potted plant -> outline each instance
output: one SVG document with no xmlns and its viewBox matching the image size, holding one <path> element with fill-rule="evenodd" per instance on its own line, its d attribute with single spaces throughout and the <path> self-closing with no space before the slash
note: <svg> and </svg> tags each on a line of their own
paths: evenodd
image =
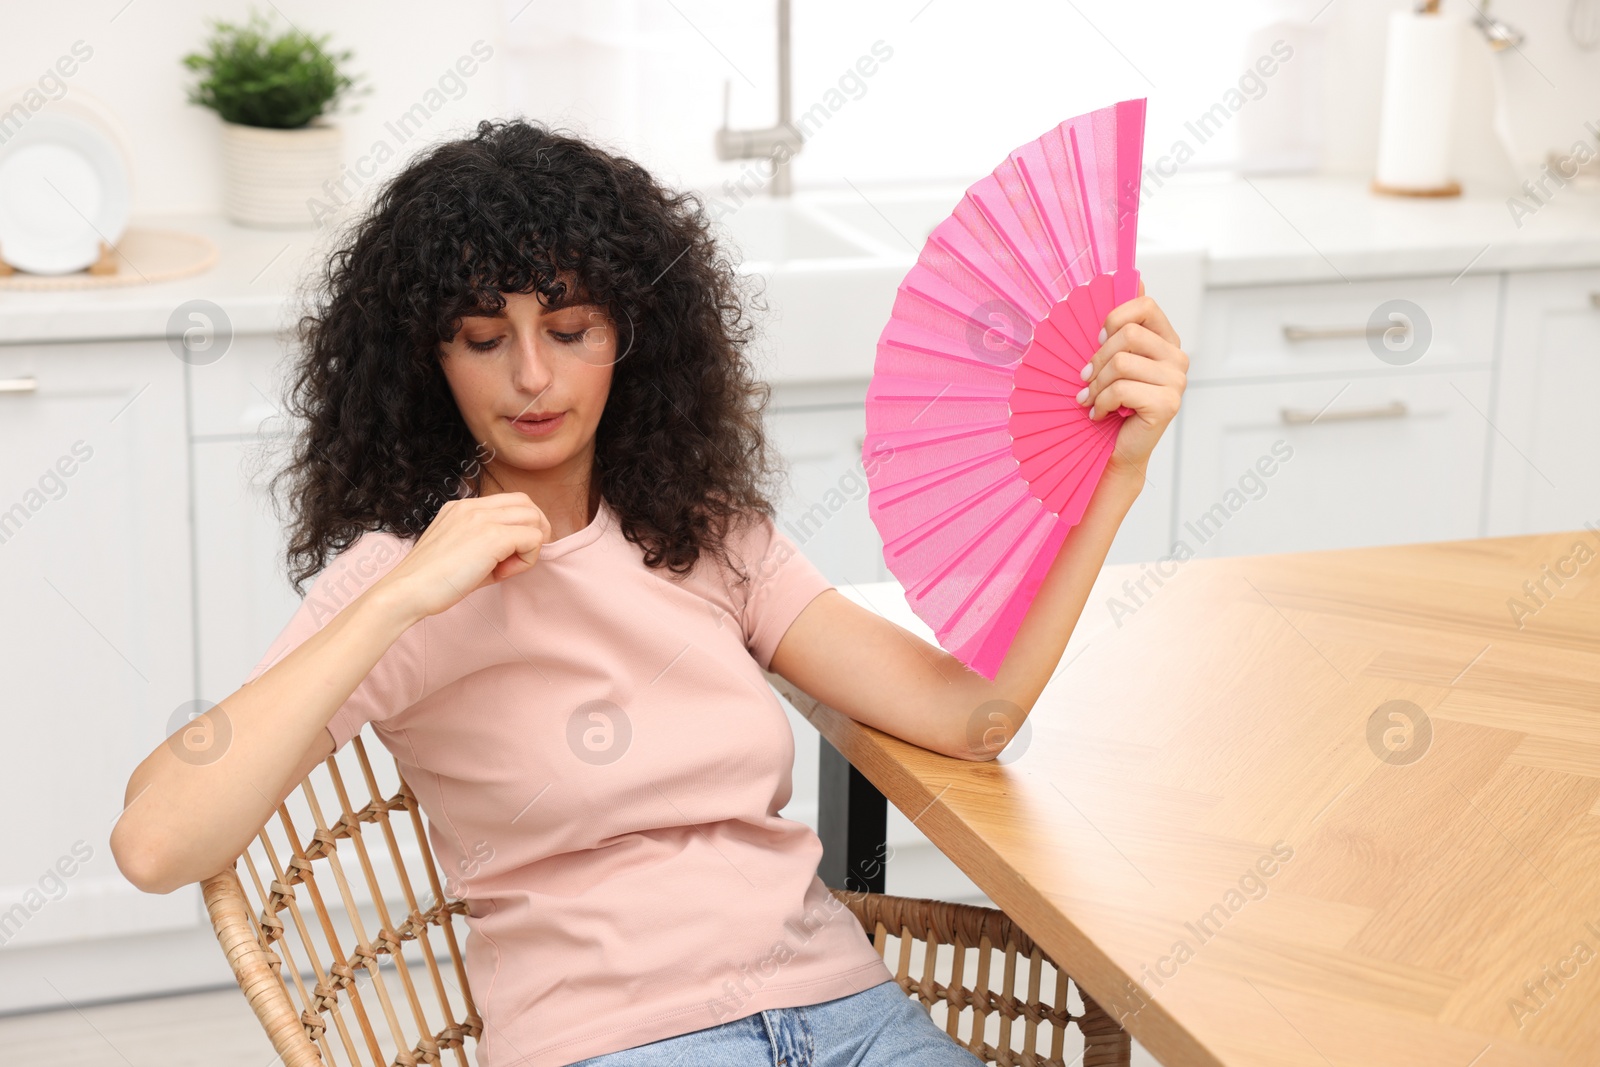
<svg viewBox="0 0 1600 1067">
<path fill-rule="evenodd" d="M 269 22 L 255 11 L 244 26 L 212 19 L 213 32 L 203 51 L 184 56 L 182 63 L 202 76 L 189 90 L 188 102 L 214 109 L 223 122 L 224 213 L 237 224 L 262 228 L 310 228 L 316 223 L 307 203 L 324 193 L 324 184 L 338 176 L 342 158 L 341 130 L 325 117 L 356 85 L 340 68 L 351 52 L 326 52 L 327 36 L 312 37 L 294 28 L 274 37 Z"/>
</svg>

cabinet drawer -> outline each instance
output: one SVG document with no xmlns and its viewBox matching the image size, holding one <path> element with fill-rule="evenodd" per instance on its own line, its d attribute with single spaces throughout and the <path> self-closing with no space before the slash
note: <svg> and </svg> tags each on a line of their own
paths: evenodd
<svg viewBox="0 0 1600 1067">
<path fill-rule="evenodd" d="M 1319 283 L 1209 290 L 1205 297 L 1199 342 L 1191 352 L 1190 381 L 1385 371 L 1400 365 L 1420 370 L 1441 366 L 1488 365 L 1492 358 L 1499 283 L 1497 276 L 1468 276 L 1455 280 L 1445 277 L 1402 278 L 1360 283 Z"/>
<path fill-rule="evenodd" d="M 1394 374 L 1388 377 L 1197 386 L 1187 392 L 1181 413 L 1181 452 L 1177 536 L 1197 557 L 1302 551 L 1478 537 L 1488 426 L 1489 371 Z"/>
</svg>

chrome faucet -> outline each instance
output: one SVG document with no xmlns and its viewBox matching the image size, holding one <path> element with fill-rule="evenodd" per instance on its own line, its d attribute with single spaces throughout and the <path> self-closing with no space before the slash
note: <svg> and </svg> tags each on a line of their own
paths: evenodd
<svg viewBox="0 0 1600 1067">
<path fill-rule="evenodd" d="M 723 122 L 715 137 L 716 156 L 720 160 L 755 159 L 770 158 L 773 170 L 768 189 L 771 195 L 788 197 L 792 192 L 792 178 L 789 160 L 801 150 L 805 140 L 791 122 L 790 0 L 778 0 L 777 12 L 778 72 L 778 119 L 776 125 L 757 129 L 733 130 L 728 128 L 730 81 L 725 81 Z"/>
<path fill-rule="evenodd" d="M 1521 44 L 1524 39 L 1524 34 L 1504 21 L 1487 14 L 1490 0 L 1486 0 L 1481 8 L 1474 6 L 1475 12 L 1473 23 L 1483 33 L 1489 44 L 1492 51 L 1502 51 L 1508 47 L 1515 48 Z"/>
</svg>

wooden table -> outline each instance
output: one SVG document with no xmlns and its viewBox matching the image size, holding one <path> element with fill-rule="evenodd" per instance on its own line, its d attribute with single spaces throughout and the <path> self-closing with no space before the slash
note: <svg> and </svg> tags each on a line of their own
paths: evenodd
<svg viewBox="0 0 1600 1067">
<path fill-rule="evenodd" d="M 1600 530 L 1571 533 L 1167 563 L 1158 586 L 1152 565 L 1105 567 L 1052 682 L 999 762 L 969 763 L 940 756 L 859 724 L 769 676 L 827 739 L 1165 1065 L 1484 1067 L 1600 1064 Z M 843 791 L 824 764 L 823 822 L 836 879 L 842 850 L 871 851 L 870 795 Z M 892 582 L 840 590 L 927 637 Z"/>
</svg>

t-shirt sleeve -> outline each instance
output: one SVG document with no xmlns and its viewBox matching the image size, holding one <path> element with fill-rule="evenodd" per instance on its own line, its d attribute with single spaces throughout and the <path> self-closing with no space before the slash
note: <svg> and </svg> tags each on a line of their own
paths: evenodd
<svg viewBox="0 0 1600 1067">
<path fill-rule="evenodd" d="M 782 637 L 796 617 L 816 596 L 834 586 L 800 550 L 796 544 L 776 526 L 771 518 L 757 513 L 752 520 L 741 525 L 734 546 L 743 570 L 749 575 L 749 582 L 734 588 L 734 603 L 738 605 L 746 647 L 763 670 L 769 670 L 771 659 Z"/>
<path fill-rule="evenodd" d="M 251 683 L 294 650 L 399 563 L 413 543 L 385 532 L 366 532 L 333 559 L 314 580 L 303 601 L 243 684 Z M 408 628 L 382 656 L 326 725 L 338 751 L 367 724 L 386 721 L 421 699 L 426 676 L 425 619 Z"/>
</svg>

